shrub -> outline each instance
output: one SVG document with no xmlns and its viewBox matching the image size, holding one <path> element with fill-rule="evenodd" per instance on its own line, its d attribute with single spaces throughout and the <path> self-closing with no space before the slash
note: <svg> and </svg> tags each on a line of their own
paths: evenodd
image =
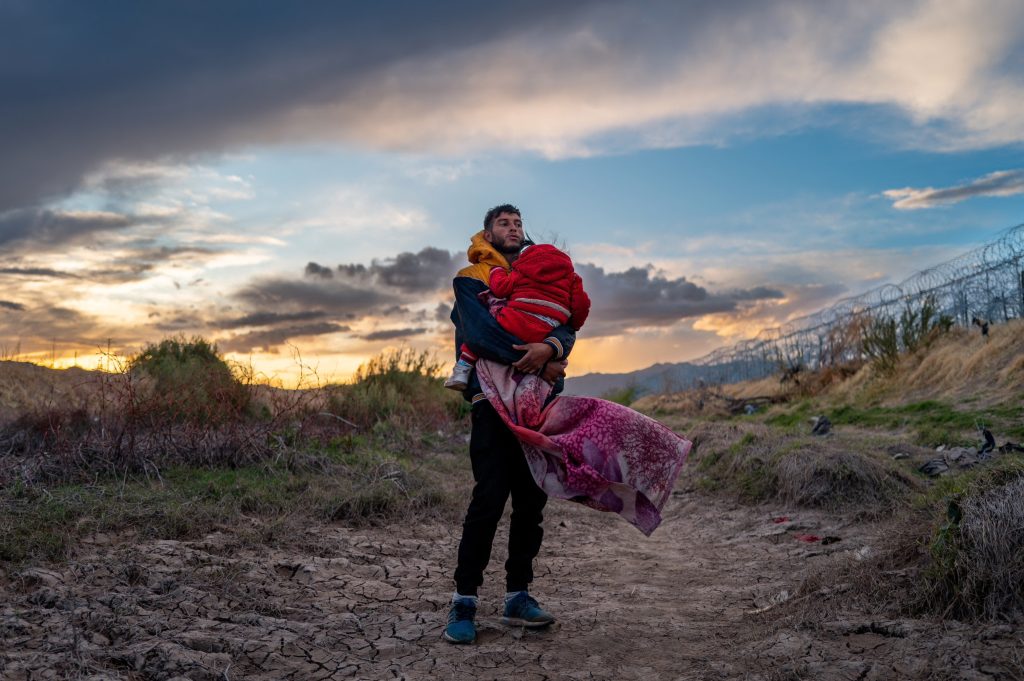
<svg viewBox="0 0 1024 681">
<path fill-rule="evenodd" d="M 137 391 L 135 407 L 156 417 L 169 417 L 195 423 L 218 423 L 242 415 L 249 403 L 249 391 L 237 379 L 228 363 L 219 355 L 216 346 L 199 337 L 190 340 L 171 338 L 147 346 L 128 362 L 129 375 L 140 380 L 142 389 Z"/>
<path fill-rule="evenodd" d="M 928 297 L 923 300 L 918 308 L 907 302 L 898 319 L 891 316 L 872 317 L 866 324 L 862 340 L 863 353 L 884 373 L 890 373 L 895 370 L 902 352 L 911 353 L 928 346 L 941 334 L 949 331 L 953 324 L 953 319 L 947 315 L 939 314 L 933 298 Z"/>
<path fill-rule="evenodd" d="M 631 385 L 624 387 L 610 390 L 601 396 L 603 399 L 626 406 L 630 406 L 637 399 L 639 391 L 636 385 Z"/>
<path fill-rule="evenodd" d="M 334 386 L 331 391 L 330 410 L 334 414 L 380 433 L 438 429 L 466 412 L 465 402 L 460 395 L 444 388 L 439 375 L 445 366 L 429 352 L 402 348 L 384 351 L 359 367 L 351 384 Z"/>
</svg>

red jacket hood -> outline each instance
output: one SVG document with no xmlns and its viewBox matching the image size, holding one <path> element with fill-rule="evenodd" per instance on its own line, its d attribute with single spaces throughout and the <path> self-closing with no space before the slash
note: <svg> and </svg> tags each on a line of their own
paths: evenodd
<svg viewBox="0 0 1024 681">
<path fill-rule="evenodd" d="M 568 255 L 551 245 L 547 244 L 531 245 L 524 250 L 514 263 L 513 268 L 528 277 L 536 281 L 547 283 L 565 279 L 571 276 L 574 270 L 572 262 Z"/>
</svg>

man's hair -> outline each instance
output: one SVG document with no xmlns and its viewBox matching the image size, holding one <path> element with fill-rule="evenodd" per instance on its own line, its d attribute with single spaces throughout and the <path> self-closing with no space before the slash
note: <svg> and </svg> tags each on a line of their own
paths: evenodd
<svg viewBox="0 0 1024 681">
<path fill-rule="evenodd" d="M 521 217 L 523 217 L 519 209 L 513 205 L 509 204 L 503 204 L 490 209 L 486 214 L 483 223 L 484 229 L 488 231 L 492 229 L 494 220 L 502 213 L 511 213 Z"/>
</svg>

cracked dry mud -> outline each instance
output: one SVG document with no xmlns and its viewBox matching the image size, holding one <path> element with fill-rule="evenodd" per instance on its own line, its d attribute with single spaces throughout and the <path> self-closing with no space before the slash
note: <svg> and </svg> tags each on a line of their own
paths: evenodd
<svg viewBox="0 0 1024 681">
<path fill-rule="evenodd" d="M 879 621 L 849 613 L 802 627 L 771 618 L 781 593 L 794 593 L 806 572 L 824 561 L 850 560 L 875 542 L 885 526 L 854 523 L 837 516 L 783 509 L 738 507 L 716 499 L 678 493 L 666 508 L 666 522 L 649 540 L 616 517 L 561 502 L 550 503 L 534 592 L 559 619 L 548 631 L 529 631 L 500 625 L 502 531 L 480 600 L 478 643 L 455 647 L 440 638 L 452 587 L 450 577 L 459 528 L 442 522 L 354 530 L 337 524 L 311 527 L 282 550 L 244 548 L 227 531 L 189 542 L 118 543 L 105 537 L 85 546 L 73 562 L 4 576 L 0 623 L 0 676 L 5 679 L 153 679 L 157 680 L 322 679 L 618 679 L 1021 679 L 1021 628 L 919 620 Z M 829 546 L 802 544 L 793 535 L 802 531 L 843 537 Z M 793 523 L 773 524 L 772 515 L 794 515 Z"/>
</svg>

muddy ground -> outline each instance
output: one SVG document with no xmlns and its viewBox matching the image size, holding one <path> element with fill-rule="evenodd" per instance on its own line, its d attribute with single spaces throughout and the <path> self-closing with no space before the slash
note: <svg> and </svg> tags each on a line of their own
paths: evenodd
<svg viewBox="0 0 1024 681">
<path fill-rule="evenodd" d="M 440 638 L 452 587 L 449 576 L 458 538 L 458 524 L 440 521 L 355 529 L 335 524 L 313 527 L 286 542 L 288 549 L 249 549 L 227 529 L 198 541 L 129 542 L 102 536 L 85 545 L 71 563 L 3 575 L 0 584 L 0 676 L 5 679 L 191 679 L 195 680 L 288 679 L 505 679 L 519 681 L 550 679 L 750 679 L 1023 679 L 1024 635 L 1020 627 L 911 620 L 882 621 L 852 612 L 815 612 L 814 595 L 802 596 L 805 617 L 779 614 L 794 604 L 773 605 L 796 592 L 805 576 L 831 562 L 854 561 L 874 548 L 888 530 L 884 523 L 866 524 L 835 515 L 774 507 L 744 507 L 695 493 L 677 493 L 666 508 L 664 524 L 648 539 L 619 519 L 562 502 L 550 503 L 534 593 L 559 619 L 545 632 L 500 625 L 502 533 L 482 593 L 477 644 L 455 647 Z M 840 537 L 828 546 L 799 541 L 798 534 Z"/>
</svg>

